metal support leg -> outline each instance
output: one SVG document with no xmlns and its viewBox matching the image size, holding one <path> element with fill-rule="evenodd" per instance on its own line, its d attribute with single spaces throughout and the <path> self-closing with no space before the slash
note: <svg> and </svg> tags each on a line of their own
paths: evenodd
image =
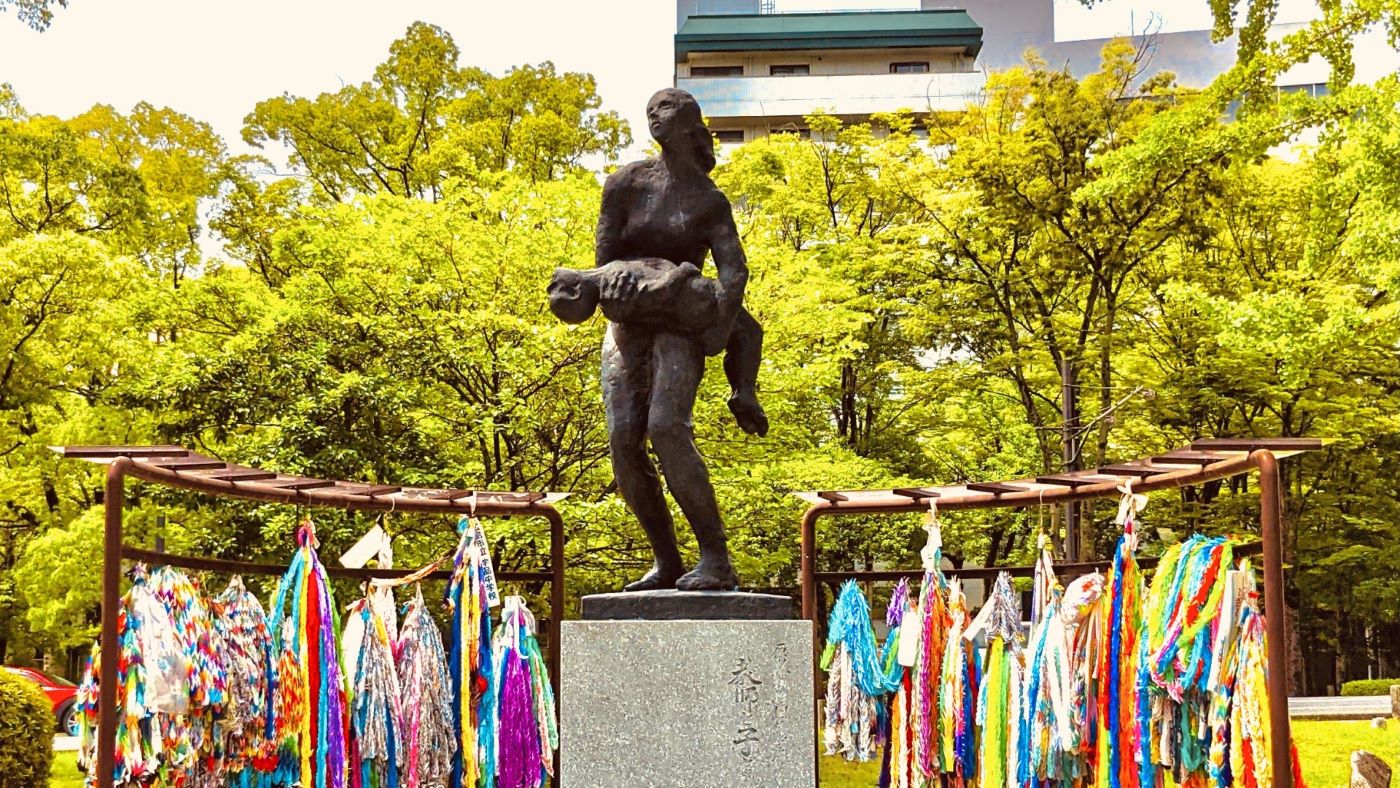
<svg viewBox="0 0 1400 788">
<path fill-rule="evenodd" d="M 1264 595 L 1269 669 L 1267 686 L 1270 705 L 1270 740 L 1274 788 L 1292 788 L 1291 732 L 1288 705 L 1289 672 L 1287 658 L 1287 619 L 1284 595 L 1281 516 L 1282 493 L 1277 459 L 1270 451 L 1260 450 L 1253 453 L 1260 471 L 1261 527 L 1263 545 Z"/>
<path fill-rule="evenodd" d="M 104 496 L 104 539 L 101 612 L 100 660 L 97 743 L 96 784 L 99 788 L 110 788 L 114 785 L 118 692 L 118 669 L 119 663 L 118 620 L 120 604 L 121 561 L 125 472 L 131 461 L 126 458 L 116 458 L 108 467 Z"/>
<path fill-rule="evenodd" d="M 816 571 L 816 522 L 821 510 L 817 507 L 811 507 L 803 516 L 801 526 L 800 561 L 801 606 L 803 619 L 812 622 L 814 635 L 813 646 L 813 677 L 812 716 L 814 732 L 820 729 L 820 702 L 821 670 L 819 665 L 821 649 L 815 636 L 820 630 L 816 597 L 817 592 Z M 820 783 L 820 762 L 821 744 L 819 736 L 815 736 L 816 744 L 813 751 L 815 777 Z"/>
<path fill-rule="evenodd" d="M 551 509 L 545 514 L 550 524 L 550 609 L 548 666 L 555 699 L 555 714 L 559 715 L 562 702 L 561 693 L 561 624 L 565 607 L 565 539 L 563 518 L 557 511 Z M 557 788 L 561 785 L 561 752 L 557 747 L 553 756 L 553 774 L 552 787 Z"/>
</svg>

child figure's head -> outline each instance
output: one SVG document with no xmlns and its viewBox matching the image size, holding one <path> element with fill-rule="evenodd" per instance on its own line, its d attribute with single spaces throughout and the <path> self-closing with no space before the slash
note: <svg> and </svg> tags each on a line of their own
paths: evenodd
<svg viewBox="0 0 1400 788">
<path fill-rule="evenodd" d="M 595 279 L 587 275 L 589 271 L 567 268 L 556 268 L 547 290 L 550 309 L 562 321 L 572 324 L 582 323 L 593 315 L 598 305 L 600 296 L 598 285 Z"/>
</svg>

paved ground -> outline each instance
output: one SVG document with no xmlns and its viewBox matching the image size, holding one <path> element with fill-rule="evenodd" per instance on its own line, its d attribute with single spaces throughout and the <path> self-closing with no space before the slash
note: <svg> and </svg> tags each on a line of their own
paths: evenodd
<svg viewBox="0 0 1400 788">
<path fill-rule="evenodd" d="M 1386 696 L 1375 696 L 1371 697 L 1294 697 L 1289 699 L 1290 716 L 1296 718 L 1319 719 L 1370 719 L 1381 716 L 1389 717 L 1391 712 L 1390 698 Z"/>
<path fill-rule="evenodd" d="M 77 751 L 79 748 L 79 738 L 67 736 L 55 736 L 54 741 L 54 750 L 59 752 L 70 751 Z"/>
</svg>

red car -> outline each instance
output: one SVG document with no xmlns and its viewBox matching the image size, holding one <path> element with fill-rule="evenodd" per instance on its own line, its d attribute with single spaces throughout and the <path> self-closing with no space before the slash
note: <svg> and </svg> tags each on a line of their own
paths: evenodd
<svg viewBox="0 0 1400 788">
<path fill-rule="evenodd" d="M 3 669 L 16 676 L 32 681 L 42 689 L 51 704 L 59 732 L 75 737 L 79 731 L 79 711 L 76 704 L 75 696 L 77 692 L 77 686 L 71 682 L 61 678 L 50 676 L 31 668 L 11 666 L 3 666 Z"/>
</svg>

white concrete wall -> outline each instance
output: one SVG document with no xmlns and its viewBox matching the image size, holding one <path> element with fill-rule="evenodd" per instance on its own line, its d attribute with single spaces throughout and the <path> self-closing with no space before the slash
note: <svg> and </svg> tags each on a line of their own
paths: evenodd
<svg viewBox="0 0 1400 788">
<path fill-rule="evenodd" d="M 740 126 L 722 121 L 744 119 L 800 118 L 818 110 L 844 116 L 861 116 L 904 109 L 918 112 L 963 110 L 968 102 L 978 99 L 985 84 L 984 74 L 968 73 L 895 74 L 782 77 L 726 77 L 677 79 L 677 86 L 692 93 L 715 128 L 735 128 Z"/>
<path fill-rule="evenodd" d="M 808 64 L 812 76 L 861 75 L 888 75 L 891 62 L 928 61 L 931 73 L 969 72 L 974 70 L 974 60 L 951 48 L 886 48 L 880 49 L 771 51 L 767 52 L 693 53 L 688 62 L 677 65 L 677 77 L 688 78 L 691 65 L 707 66 L 743 65 L 745 77 L 768 77 L 771 65 Z"/>
</svg>

